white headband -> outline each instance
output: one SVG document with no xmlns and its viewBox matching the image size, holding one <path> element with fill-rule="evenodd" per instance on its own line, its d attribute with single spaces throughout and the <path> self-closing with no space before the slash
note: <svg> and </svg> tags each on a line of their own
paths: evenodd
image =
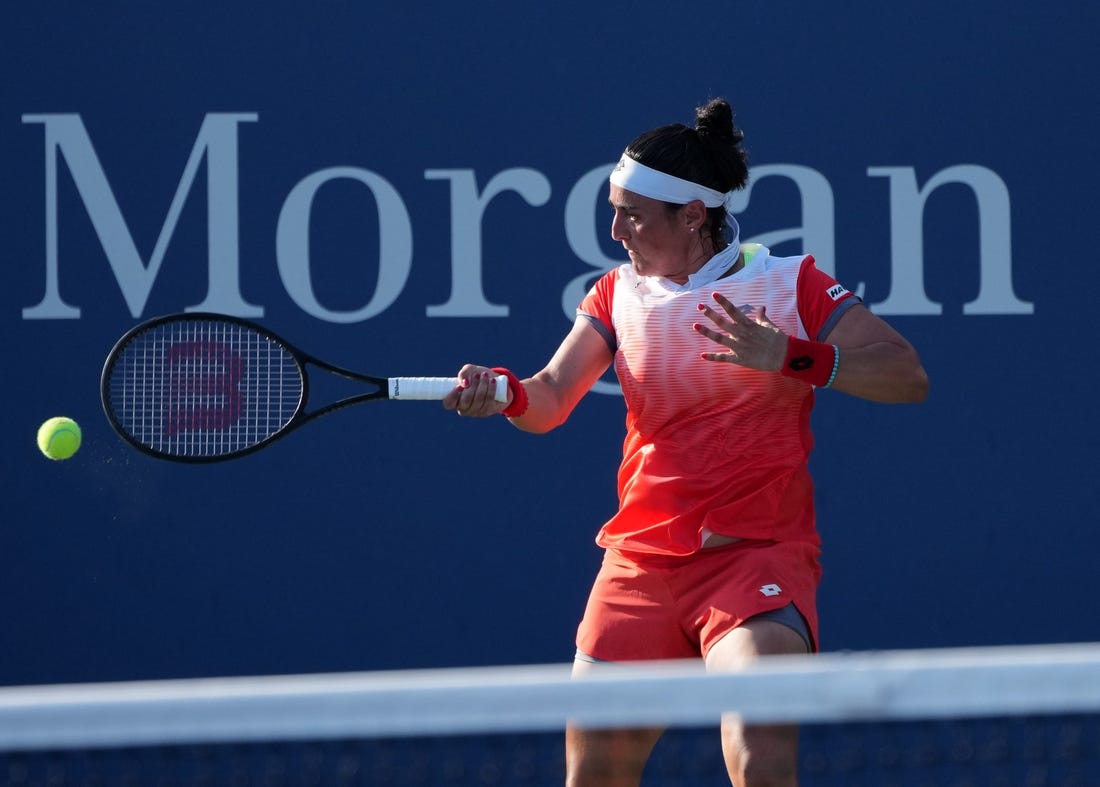
<svg viewBox="0 0 1100 787">
<path fill-rule="evenodd" d="M 730 194 L 724 193 L 678 177 L 651 168 L 624 154 L 610 176 L 610 183 L 635 193 L 658 200 L 678 204 L 686 204 L 695 200 L 701 200 L 707 208 L 711 208 L 725 205 Z"/>
<path fill-rule="evenodd" d="M 614 185 L 643 196 L 675 204 L 686 204 L 699 199 L 709 208 L 724 206 L 727 216 L 727 222 L 733 234 L 732 244 L 736 245 L 739 235 L 739 226 L 733 213 L 734 191 L 724 193 L 701 185 L 651 168 L 624 154 L 610 176 L 610 182 Z"/>
</svg>

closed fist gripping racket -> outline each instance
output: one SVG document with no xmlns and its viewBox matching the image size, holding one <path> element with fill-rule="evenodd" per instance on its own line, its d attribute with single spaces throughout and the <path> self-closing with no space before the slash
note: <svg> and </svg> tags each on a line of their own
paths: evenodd
<svg viewBox="0 0 1100 787">
<path fill-rule="evenodd" d="M 120 338 L 106 358 L 101 377 L 101 398 L 106 416 L 117 433 L 134 447 L 154 457 L 185 462 L 212 462 L 240 457 L 264 447 L 298 427 L 322 415 L 353 404 L 382 399 L 441 400 L 457 385 L 455 377 L 377 377 L 346 370 L 315 358 L 255 323 L 231 316 L 196 312 L 158 317 L 134 327 Z M 368 390 L 309 411 L 309 367 L 368 385 Z M 495 399 L 507 402 L 508 380 L 497 376 Z"/>
</svg>

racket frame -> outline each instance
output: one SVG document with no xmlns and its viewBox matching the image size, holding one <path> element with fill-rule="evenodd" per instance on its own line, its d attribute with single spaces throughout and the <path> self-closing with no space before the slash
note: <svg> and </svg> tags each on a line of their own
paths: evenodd
<svg viewBox="0 0 1100 787">
<path fill-rule="evenodd" d="M 457 385 L 455 378 L 386 378 L 353 371 L 320 359 L 305 351 L 258 323 L 237 316 L 208 312 L 186 312 L 163 315 L 144 321 L 125 332 L 116 342 L 108 354 L 102 369 L 100 383 L 101 403 L 108 421 L 115 432 L 129 444 L 149 456 L 183 463 L 204 464 L 239 458 L 261 450 L 305 424 L 331 412 L 356 404 L 373 400 L 394 398 L 443 399 L 443 387 Z M 279 346 L 295 364 L 301 380 L 301 393 L 293 412 L 281 427 L 260 440 L 240 448 L 218 454 L 193 454 L 171 453 L 157 449 L 140 441 L 129 432 L 115 413 L 111 403 L 113 372 L 123 352 L 137 336 L 169 323 L 216 322 L 234 324 L 254 333 Z M 370 384 L 375 389 L 344 397 L 308 412 L 310 388 L 309 365 L 344 379 Z M 434 391 L 428 395 L 406 396 L 392 395 L 395 384 L 418 390 L 426 385 Z M 506 401 L 506 378 L 498 378 L 497 400 Z"/>
</svg>

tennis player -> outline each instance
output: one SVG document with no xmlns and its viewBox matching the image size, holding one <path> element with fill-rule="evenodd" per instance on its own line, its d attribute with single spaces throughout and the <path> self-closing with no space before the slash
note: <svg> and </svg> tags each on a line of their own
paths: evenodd
<svg viewBox="0 0 1100 787">
<path fill-rule="evenodd" d="M 579 304 L 576 322 L 544 369 L 522 381 L 506 369 L 465 365 L 443 406 L 465 416 L 505 415 L 521 430 L 543 434 L 564 422 L 582 397 L 613 362 L 625 398 L 627 433 L 618 478 L 619 508 L 596 537 L 606 552 L 577 634 L 574 674 L 580 676 L 608 662 L 701 657 L 708 670 L 735 670 L 761 655 L 807 653 L 819 649 L 816 595 L 820 572 L 812 485 L 807 466 L 811 445 L 810 414 L 818 389 L 830 388 L 878 402 L 921 402 L 927 395 L 929 381 L 913 346 L 806 256 L 776 257 L 760 244 L 741 244 L 738 225 L 730 210 L 732 197 L 748 180 L 747 156 L 728 101 L 717 98 L 696 110 L 696 126 L 666 125 L 642 134 L 630 144 L 610 176 L 611 231 L 631 260 L 601 277 Z M 566 732 L 567 785 L 636 786 L 661 729 L 607 731 L 572 728 Z M 797 726 L 742 725 L 732 714 L 722 720 L 722 747 L 731 782 L 740 787 L 797 784 Z M 511 393 L 507 406 L 494 401 L 491 377 L 508 373 Z"/>
</svg>

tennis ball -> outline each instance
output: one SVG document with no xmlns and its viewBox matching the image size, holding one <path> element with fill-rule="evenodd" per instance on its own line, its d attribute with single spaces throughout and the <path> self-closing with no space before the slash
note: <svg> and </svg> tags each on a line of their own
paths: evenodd
<svg viewBox="0 0 1100 787">
<path fill-rule="evenodd" d="M 79 425 L 71 419 L 66 417 L 53 417 L 44 422 L 38 429 L 37 438 L 38 447 L 45 456 L 54 460 L 62 460 L 73 456 L 80 447 L 82 435 Z"/>
</svg>

